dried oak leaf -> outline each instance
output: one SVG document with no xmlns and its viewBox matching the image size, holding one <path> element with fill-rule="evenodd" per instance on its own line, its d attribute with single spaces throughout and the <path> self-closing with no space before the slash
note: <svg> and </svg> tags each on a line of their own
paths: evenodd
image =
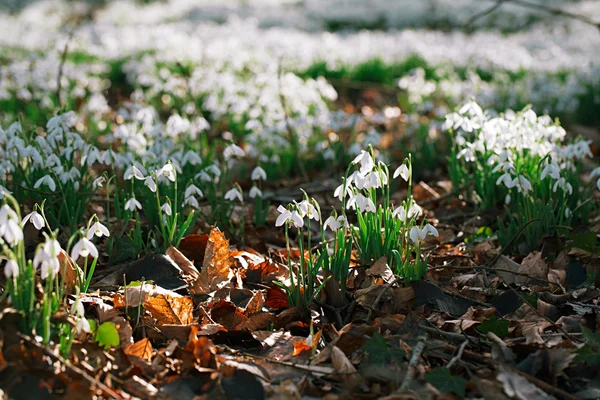
<svg viewBox="0 0 600 400">
<path fill-rule="evenodd" d="M 155 296 L 147 296 L 143 307 L 156 319 L 158 326 L 170 324 L 181 325 L 187 325 L 192 324 L 194 320 L 193 313 L 194 305 L 193 300 L 189 297 L 179 297 L 169 296 L 165 294 L 159 294 Z"/>
<path fill-rule="evenodd" d="M 220 324 L 229 331 L 235 330 L 242 324 L 248 320 L 248 317 L 244 315 L 241 309 L 240 309 L 234 304 L 228 301 L 221 300 L 210 309 L 210 316 L 213 321 Z"/>
<path fill-rule="evenodd" d="M 148 360 L 152 358 L 153 351 L 151 342 L 148 338 L 144 338 L 130 345 L 124 349 L 124 353 L 129 356 L 132 356 Z"/>
<path fill-rule="evenodd" d="M 190 234 L 183 238 L 180 242 L 178 248 L 181 253 L 189 260 L 197 266 L 201 266 L 204 259 L 209 237 L 209 235 L 205 234 Z"/>
<path fill-rule="evenodd" d="M 280 289 L 276 287 L 272 287 L 267 290 L 266 300 L 265 302 L 266 306 L 274 310 L 287 309 L 290 307 L 288 302 L 288 298 L 286 294 Z"/>
<path fill-rule="evenodd" d="M 547 279 L 549 268 L 546 260 L 542 256 L 542 252 L 534 251 L 526 257 L 523 260 L 518 270 L 518 273 L 528 275 L 526 276 L 520 275 L 515 278 L 515 282 L 517 285 L 534 284 L 539 284 L 540 282 L 530 278 Z"/>
<path fill-rule="evenodd" d="M 191 288 L 192 293 L 210 293 L 226 285 L 233 277 L 233 273 L 231 269 L 230 258 L 229 242 L 218 228 L 213 228 L 210 233 L 202 266 L 199 278 L 194 283 Z"/>
<path fill-rule="evenodd" d="M 59 274 L 64 280 L 66 288 L 68 293 L 75 293 L 75 287 L 78 287 L 80 283 L 80 277 L 83 277 L 83 271 L 72 259 L 64 250 L 61 250 L 57 258 L 59 262 L 60 266 Z"/>
<path fill-rule="evenodd" d="M 205 336 L 198 335 L 199 329 L 196 325 L 191 330 L 189 337 L 189 341 L 184 350 L 185 351 L 191 353 L 196 361 L 200 367 L 209 367 L 214 358 L 215 350 L 213 345 L 210 339 Z"/>
</svg>

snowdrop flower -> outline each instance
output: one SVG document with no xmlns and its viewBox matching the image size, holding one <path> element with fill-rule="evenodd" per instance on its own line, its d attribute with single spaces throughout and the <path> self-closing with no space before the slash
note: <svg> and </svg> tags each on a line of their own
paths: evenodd
<svg viewBox="0 0 600 400">
<path fill-rule="evenodd" d="M 394 180 L 395 179 L 399 176 L 400 176 L 406 181 L 408 181 L 409 177 L 409 171 L 408 167 L 404 164 L 400 165 L 395 171 L 393 175 Z"/>
<path fill-rule="evenodd" d="M 324 230 L 325 229 L 329 228 L 333 231 L 337 231 L 343 227 L 348 228 L 349 226 L 347 219 L 342 215 L 338 216 L 337 218 L 333 215 L 326 219 L 323 225 Z"/>
<path fill-rule="evenodd" d="M 501 185 L 499 184 L 504 183 L 507 188 L 511 188 L 514 187 L 513 179 L 511 175 L 507 173 L 505 173 L 499 177 L 496 182 L 496 185 Z"/>
<path fill-rule="evenodd" d="M 23 232 L 17 221 L 18 217 L 15 211 L 6 204 L 0 208 L 0 235 L 9 245 L 14 246 L 23 239 Z"/>
<path fill-rule="evenodd" d="M 558 165 L 554 162 L 551 162 L 551 163 L 545 166 L 542 171 L 540 176 L 540 180 L 544 180 L 547 176 L 549 176 L 554 179 L 559 179 L 560 177 L 560 169 Z"/>
<path fill-rule="evenodd" d="M 251 180 L 255 181 L 260 180 L 266 180 L 267 178 L 266 172 L 265 171 L 262 167 L 258 166 L 252 171 L 251 176 Z"/>
<path fill-rule="evenodd" d="M 91 327 L 88 320 L 85 317 L 85 311 L 82 303 L 79 298 L 76 303 L 76 308 L 75 306 L 76 314 L 78 318 L 76 326 L 76 330 L 79 335 L 84 332 L 88 333 L 91 332 Z"/>
<path fill-rule="evenodd" d="M 241 202 L 243 202 L 243 196 L 241 192 L 240 192 L 238 188 L 233 188 L 226 192 L 224 197 L 226 200 L 233 201 L 237 199 Z"/>
<path fill-rule="evenodd" d="M 199 204 L 197 199 L 193 196 L 189 196 L 191 197 L 186 197 L 183 203 L 183 206 L 188 205 L 194 208 L 194 209 L 198 209 L 199 208 Z"/>
<path fill-rule="evenodd" d="M 532 186 L 529 180 L 524 177 L 523 175 L 519 175 L 518 177 L 514 178 L 512 183 L 513 187 L 517 187 L 518 191 L 521 192 L 521 191 L 526 193 L 527 192 L 532 189 Z"/>
<path fill-rule="evenodd" d="M 30 221 L 34 226 L 37 230 L 41 230 L 45 225 L 45 222 L 41 214 L 40 214 L 36 211 L 32 211 L 32 212 L 25 216 L 22 221 L 20 225 L 24 227 L 27 222 Z"/>
<path fill-rule="evenodd" d="M 317 210 L 315 206 L 310 202 L 306 200 L 302 200 L 298 205 L 299 213 L 303 218 L 307 216 L 309 219 L 313 219 L 317 221 L 319 221 L 319 215 Z"/>
<path fill-rule="evenodd" d="M 167 216 L 171 216 L 172 215 L 172 211 L 171 207 L 168 203 L 164 203 L 161 207 L 161 211 L 163 211 Z"/>
<path fill-rule="evenodd" d="M 6 278 L 18 277 L 19 273 L 19 269 L 18 264 L 15 260 L 11 259 L 9 259 L 8 261 L 7 259 L 4 269 L 4 271 Z"/>
<path fill-rule="evenodd" d="M 403 204 L 402 206 L 401 206 L 397 208 L 392 212 L 392 216 L 395 218 L 397 218 L 401 221 L 405 221 L 407 213 L 405 208 Z"/>
<path fill-rule="evenodd" d="M 186 189 L 184 195 L 185 198 L 196 195 L 202 197 L 203 197 L 203 193 L 198 187 L 193 184 L 190 184 Z"/>
<path fill-rule="evenodd" d="M 439 234 L 437 229 L 428 223 L 422 228 L 415 226 L 411 229 L 409 235 L 413 243 L 416 243 L 420 241 L 425 239 L 427 235 L 431 235 L 439 238 Z"/>
<path fill-rule="evenodd" d="M 212 182 L 213 180 L 213 178 L 205 171 L 201 171 L 201 172 L 195 175 L 195 179 L 199 179 L 200 181 L 207 182 Z"/>
<path fill-rule="evenodd" d="M 175 182 L 176 178 L 174 165 L 170 163 L 166 163 L 158 172 L 157 175 L 160 176 L 165 176 L 169 180 L 172 182 Z"/>
<path fill-rule="evenodd" d="M 45 243 L 37 248 L 34 258 L 33 263 L 35 269 L 41 266 L 41 278 L 44 279 L 48 278 L 50 274 L 55 275 L 59 272 L 60 266 L 58 256 L 61 251 L 60 245 L 56 239 L 47 237 L 47 239 Z"/>
<path fill-rule="evenodd" d="M 38 188 L 43 184 L 47 185 L 49 189 L 53 192 L 56 190 L 56 186 L 55 182 L 50 175 L 46 175 L 35 182 L 34 186 L 34 190 Z"/>
<path fill-rule="evenodd" d="M 191 150 L 189 150 L 183 157 L 181 161 L 181 162 L 184 166 L 188 164 L 188 163 L 192 165 L 199 165 L 203 162 L 202 161 L 199 155 L 195 152 Z"/>
<path fill-rule="evenodd" d="M 102 224 L 98 221 L 96 221 L 89 229 L 87 233 L 87 238 L 91 240 L 94 236 L 100 237 L 104 236 L 109 237 L 110 233 L 107 227 Z"/>
<path fill-rule="evenodd" d="M 93 188 L 103 187 L 103 185 L 106 181 L 106 179 L 104 176 L 100 176 L 94 180 L 92 184 Z"/>
<path fill-rule="evenodd" d="M 142 209 L 142 205 L 134 198 L 136 197 L 131 197 L 125 204 L 125 210 L 130 210 L 128 211 L 134 212 L 136 208 L 137 209 L 141 210 Z"/>
<path fill-rule="evenodd" d="M 347 206 L 348 209 L 354 209 L 358 208 L 362 212 L 376 212 L 376 208 L 375 205 L 371 199 L 359 193 L 359 194 L 352 196 L 349 200 Z"/>
<path fill-rule="evenodd" d="M 235 144 L 232 144 L 225 148 L 226 149 L 223 151 L 223 155 L 226 161 L 234 157 L 244 157 L 245 153 L 243 149 Z"/>
<path fill-rule="evenodd" d="M 562 177 L 556 181 L 553 187 L 553 192 L 556 192 L 559 187 L 565 191 L 569 192 L 569 194 L 573 194 L 573 188 L 571 184 L 567 182 L 565 178 L 563 177 Z"/>
<path fill-rule="evenodd" d="M 85 237 L 83 237 L 74 245 L 71 253 L 71 257 L 75 262 L 80 256 L 84 258 L 91 256 L 94 258 L 98 258 L 98 251 L 94 244 L 90 240 Z"/>
<path fill-rule="evenodd" d="M 263 195 L 261 190 L 256 186 L 252 186 L 252 187 L 249 192 L 250 199 L 251 198 L 255 198 L 257 197 L 262 198 Z"/>
<path fill-rule="evenodd" d="M 298 228 L 302 227 L 304 225 L 304 221 L 300 214 L 295 210 L 291 211 L 281 205 L 276 209 L 280 214 L 277 219 L 275 225 L 279 227 L 288 222 L 292 225 Z"/>
<path fill-rule="evenodd" d="M 352 162 L 352 164 L 361 164 L 360 171 L 363 175 L 364 174 L 371 172 L 375 165 L 370 153 L 364 150 L 360 150 L 362 151 L 356 156 Z"/>
<path fill-rule="evenodd" d="M 157 185 L 153 177 L 151 176 L 147 176 L 144 181 L 144 185 L 148 187 L 151 192 L 155 193 L 157 189 Z"/>
<path fill-rule="evenodd" d="M 418 216 L 422 215 L 422 209 L 420 206 L 413 202 L 409 208 L 408 211 L 408 218 L 413 218 L 413 216 Z"/>
<path fill-rule="evenodd" d="M 144 177 L 141 171 L 134 165 L 130 165 L 126 170 L 124 174 L 124 180 L 130 180 L 134 178 L 140 180 L 144 180 Z"/>
</svg>

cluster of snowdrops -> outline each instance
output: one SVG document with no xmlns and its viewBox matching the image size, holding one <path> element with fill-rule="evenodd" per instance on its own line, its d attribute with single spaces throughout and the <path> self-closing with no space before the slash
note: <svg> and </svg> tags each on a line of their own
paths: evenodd
<svg viewBox="0 0 600 400">
<path fill-rule="evenodd" d="M 200 218 L 216 224 L 231 235 L 242 235 L 248 217 L 255 225 L 267 224 L 269 205 L 262 186 L 269 176 L 256 159 L 250 173 L 251 187 L 246 193 L 232 177 L 252 164 L 243 148 L 231 142 L 220 151 L 203 152 L 200 143 L 176 141 L 171 135 L 160 135 L 152 121 L 153 115 L 141 108 L 133 119 L 116 131 L 112 140 L 128 151 L 100 150 L 72 130 L 75 121 L 73 113 L 59 114 L 47 122 L 45 135 L 30 135 L 16 123 L 0 133 L 0 152 L 2 156 L 0 238 L 7 285 L 3 295 L 21 315 L 21 331 L 38 335 L 45 344 L 57 338 L 62 352 L 67 354 L 74 339 L 98 328 L 86 318 L 78 293 L 88 291 L 99 256 L 98 241 L 105 240 L 108 256 L 126 239 L 143 252 L 160 252 L 179 243 Z M 410 156 L 390 174 L 383 152 L 368 146 L 353 158 L 334 193 L 342 207 L 325 216 L 318 202 L 305 193 L 301 201 L 279 206 L 275 225 L 285 229 L 291 283 L 285 287 L 290 304 L 306 312 L 327 280 L 334 280 L 344 292 L 351 264 L 369 265 L 382 258 L 404 282 L 421 278 L 428 267 L 423 243 L 439 233 L 423 216 L 422 210 L 411 195 L 413 170 Z M 483 209 L 504 203 L 509 219 L 498 221 L 500 243 L 530 220 L 539 220 L 523 232 L 528 243 L 534 248 L 542 235 L 557 232 L 593 211 L 593 202 L 588 201 L 594 185 L 582 184 L 580 174 L 584 159 L 590 156 L 589 143 L 582 140 L 564 144 L 565 130 L 545 116 L 538 116 L 530 109 L 498 116 L 471 101 L 447 117 L 446 127 L 454 139 L 454 149 L 449 161 L 450 175 L 457 186 Z M 44 239 L 30 255 L 24 233 L 29 225 L 42 232 Z M 391 203 L 391 185 L 394 178 L 407 185 L 406 198 L 399 204 Z M 71 322 L 54 321 L 51 316 L 62 307 L 70 310 Z M 92 199 L 104 208 L 102 214 L 86 217 Z M 66 269 L 74 271 L 76 285 L 67 288 Z M 130 143 L 132 135 L 145 142 L 142 151 Z M 292 257 L 291 246 L 298 247 L 303 257 Z M 20 215 L 23 204 L 30 208 L 26 216 Z M 595 179 L 600 173 L 599 167 L 589 174 Z M 35 287 L 41 282 L 44 288 L 40 295 Z M 168 124 L 166 130 L 178 130 Z"/>
</svg>

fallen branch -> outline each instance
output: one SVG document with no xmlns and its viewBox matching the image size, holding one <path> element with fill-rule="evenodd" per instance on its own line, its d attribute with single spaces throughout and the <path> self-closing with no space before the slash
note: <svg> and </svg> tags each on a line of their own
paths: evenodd
<svg viewBox="0 0 600 400">
<path fill-rule="evenodd" d="M 417 367 L 422 354 L 426 347 L 426 343 L 428 339 L 428 334 L 426 333 L 420 337 L 418 342 L 413 348 L 412 354 L 409 362 L 407 371 L 404 379 L 402 384 L 396 393 L 401 393 L 407 390 L 416 373 Z"/>
</svg>

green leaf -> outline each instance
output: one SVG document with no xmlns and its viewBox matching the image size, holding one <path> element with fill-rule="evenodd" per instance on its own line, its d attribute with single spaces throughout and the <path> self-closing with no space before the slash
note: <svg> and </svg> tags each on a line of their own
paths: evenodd
<svg viewBox="0 0 600 400">
<path fill-rule="evenodd" d="M 389 347 L 383 336 L 379 333 L 375 333 L 372 338 L 367 341 L 361 348 L 368 353 L 368 362 L 374 364 L 386 364 L 395 361 L 400 361 L 404 357 L 405 353 L 402 349 Z"/>
<path fill-rule="evenodd" d="M 507 320 L 498 319 L 496 316 L 493 316 L 486 321 L 478 326 L 477 325 L 477 329 L 484 334 L 491 332 L 498 336 L 498 337 L 503 338 L 508 335 L 509 326 L 510 322 Z"/>
<path fill-rule="evenodd" d="M 95 339 L 99 344 L 107 350 L 113 347 L 119 346 L 120 342 L 119 334 L 117 329 L 115 323 L 110 321 L 106 321 L 100 325 L 97 329 Z"/>
<path fill-rule="evenodd" d="M 90 326 L 90 329 L 92 333 L 95 333 L 97 329 L 97 324 L 95 319 L 87 319 Z"/>
<path fill-rule="evenodd" d="M 582 325 L 582 333 L 585 341 L 585 345 L 577 351 L 577 357 L 575 361 L 588 364 L 590 366 L 596 366 L 600 365 L 600 332 L 593 332 Z"/>
<path fill-rule="evenodd" d="M 432 370 L 426 377 L 426 380 L 435 386 L 440 391 L 446 393 L 454 393 L 460 397 L 464 397 L 467 383 L 468 381 L 461 377 L 452 375 L 449 369 L 443 367 Z"/>
<path fill-rule="evenodd" d="M 131 260 L 135 260 L 139 254 L 144 250 L 139 248 L 130 237 L 126 236 L 122 236 L 116 240 L 116 250 L 114 255 L 111 261 L 115 264 L 126 261 Z"/>
<path fill-rule="evenodd" d="M 580 234 L 570 235 L 569 239 L 571 240 L 570 247 L 573 248 L 579 248 L 586 251 L 593 253 L 597 250 L 596 241 L 596 233 L 592 231 Z"/>
</svg>

